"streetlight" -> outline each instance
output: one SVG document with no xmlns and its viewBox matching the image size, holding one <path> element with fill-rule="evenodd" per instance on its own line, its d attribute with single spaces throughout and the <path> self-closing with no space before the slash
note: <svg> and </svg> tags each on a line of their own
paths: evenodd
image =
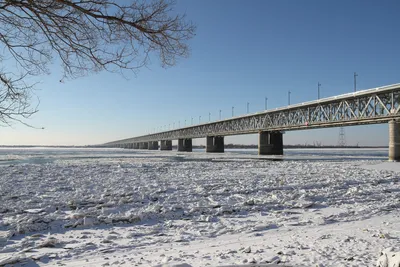
<svg viewBox="0 0 400 267">
<path fill-rule="evenodd" d="M 234 106 L 232 106 L 232 118 L 234 115 Z"/>
<path fill-rule="evenodd" d="M 247 113 L 249 113 L 249 102 L 247 102 Z"/>
<path fill-rule="evenodd" d="M 191 125 L 193 125 L 193 117 L 191 117 Z"/>
<path fill-rule="evenodd" d="M 209 123 L 211 120 L 211 113 L 209 111 Z"/>
<path fill-rule="evenodd" d="M 186 126 L 186 118 L 185 121 L 184 126 Z"/>
<path fill-rule="evenodd" d="M 219 118 L 221 121 L 221 110 L 219 110 Z"/>
<path fill-rule="evenodd" d="M 320 87 L 321 85 L 318 81 L 318 99 L 320 99 Z"/>
<path fill-rule="evenodd" d="M 288 91 L 288 105 L 290 105 L 290 99 L 291 91 Z"/>
<path fill-rule="evenodd" d="M 265 110 L 267 110 L 267 105 L 268 99 L 269 98 L 265 97 Z"/>
<path fill-rule="evenodd" d="M 354 73 L 354 92 L 356 92 L 356 86 L 357 82 L 356 78 L 358 75 L 355 71 Z"/>
<path fill-rule="evenodd" d="M 201 116 L 199 116 L 199 125 L 201 121 Z"/>
<path fill-rule="evenodd" d="M 178 121 L 178 128 L 180 128 L 180 121 Z"/>
</svg>

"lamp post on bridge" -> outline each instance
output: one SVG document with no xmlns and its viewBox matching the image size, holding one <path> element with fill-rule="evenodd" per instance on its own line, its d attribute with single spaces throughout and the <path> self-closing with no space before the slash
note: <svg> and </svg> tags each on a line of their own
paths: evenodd
<svg viewBox="0 0 400 267">
<path fill-rule="evenodd" d="M 318 81 L 318 99 L 320 99 L 320 87 L 321 85 Z"/>
<path fill-rule="evenodd" d="M 232 106 L 232 118 L 234 115 L 234 106 Z"/>
<path fill-rule="evenodd" d="M 219 110 L 219 118 L 221 121 L 221 110 Z"/>
<path fill-rule="evenodd" d="M 247 113 L 249 113 L 249 102 L 247 102 Z"/>
<path fill-rule="evenodd" d="M 186 126 L 186 120 L 185 118 L 184 126 Z"/>
<path fill-rule="evenodd" d="M 193 117 L 191 117 L 191 125 L 193 125 Z"/>
<path fill-rule="evenodd" d="M 265 110 L 267 110 L 267 105 L 268 99 L 269 98 L 265 97 Z"/>
<path fill-rule="evenodd" d="M 209 122 L 211 122 L 211 113 L 209 111 Z"/>
<path fill-rule="evenodd" d="M 356 92 L 357 78 L 358 74 L 355 72 L 354 73 L 354 92 Z"/>
<path fill-rule="evenodd" d="M 288 105 L 290 105 L 290 98 L 291 92 L 289 89 L 288 94 Z"/>
</svg>

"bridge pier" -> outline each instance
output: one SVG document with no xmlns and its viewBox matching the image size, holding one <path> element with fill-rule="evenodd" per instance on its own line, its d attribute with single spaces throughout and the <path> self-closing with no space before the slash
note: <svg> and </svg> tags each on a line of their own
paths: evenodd
<svg viewBox="0 0 400 267">
<path fill-rule="evenodd" d="M 148 142 L 142 142 L 140 143 L 139 144 L 139 149 L 148 149 Z"/>
<path fill-rule="evenodd" d="M 393 121 L 389 121 L 389 161 L 400 161 L 400 122 L 395 120 L 391 120 Z"/>
<path fill-rule="evenodd" d="M 139 149 L 139 143 L 134 143 L 133 146 L 134 149 Z"/>
<path fill-rule="evenodd" d="M 178 139 L 178 151 L 192 152 L 192 139 Z"/>
<path fill-rule="evenodd" d="M 148 150 L 158 150 L 158 141 L 151 141 L 149 142 L 148 143 Z"/>
<path fill-rule="evenodd" d="M 258 154 L 261 155 L 283 155 L 283 136 L 281 132 L 271 132 L 263 131 L 259 133 L 259 137 Z"/>
<path fill-rule="evenodd" d="M 160 150 L 172 150 L 172 140 L 161 140 L 160 143 Z"/>
<path fill-rule="evenodd" d="M 224 151 L 224 137 L 222 136 L 207 136 L 206 139 L 206 152 L 213 153 L 223 153 Z"/>
</svg>

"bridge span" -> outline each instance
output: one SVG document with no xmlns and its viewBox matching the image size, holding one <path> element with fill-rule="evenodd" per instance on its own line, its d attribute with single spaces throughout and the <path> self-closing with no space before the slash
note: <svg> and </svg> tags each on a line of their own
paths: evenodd
<svg viewBox="0 0 400 267">
<path fill-rule="evenodd" d="M 224 136 L 259 133 L 258 151 L 259 155 L 283 155 L 283 132 L 288 131 L 320 128 L 327 127 L 337 127 L 368 124 L 389 123 L 389 160 L 395 161 L 400 160 L 400 84 L 390 85 L 321 99 L 288 106 L 230 118 L 156 133 L 110 142 L 103 145 L 105 147 L 114 147 L 156 150 L 160 147 L 161 150 L 172 150 L 172 140 L 178 140 L 178 151 L 192 151 L 192 138 L 206 138 L 206 152 L 224 152 Z"/>
</svg>

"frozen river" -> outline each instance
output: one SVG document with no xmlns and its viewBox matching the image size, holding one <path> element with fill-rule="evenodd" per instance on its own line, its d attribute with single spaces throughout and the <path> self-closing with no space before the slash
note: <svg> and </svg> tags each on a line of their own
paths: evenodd
<svg viewBox="0 0 400 267">
<path fill-rule="evenodd" d="M 185 263 L 191 266 L 222 265 L 245 263 L 285 263 L 298 266 L 371 266 L 381 249 L 398 244 L 400 233 L 392 229 L 399 227 L 397 210 L 400 193 L 400 177 L 398 172 L 380 167 L 387 162 L 387 149 L 287 149 L 284 156 L 259 157 L 256 150 L 228 150 L 222 154 L 207 154 L 202 151 L 187 153 L 114 149 L 53 149 L 49 148 L 9 149 L 2 148 L 0 153 L 0 263 L 27 262 L 33 266 L 65 264 L 73 266 L 92 265 L 154 266 L 165 263 Z"/>
<path fill-rule="evenodd" d="M 147 155 L 151 157 L 165 157 L 177 155 L 186 155 L 184 153 L 161 151 L 132 150 L 120 149 L 92 149 L 88 148 L 84 149 L 74 148 L 65 149 L 51 148 L 0 148 L 0 164 L 11 164 L 32 163 L 34 164 L 49 163 L 60 160 L 84 160 L 104 158 L 134 158 L 141 155 Z M 369 149 L 284 149 L 284 156 L 257 156 L 257 149 L 226 149 L 224 154 L 206 154 L 204 149 L 194 149 L 192 154 L 203 159 L 219 157 L 230 158 L 275 159 L 300 160 L 386 160 L 388 156 L 388 149 Z"/>
</svg>

